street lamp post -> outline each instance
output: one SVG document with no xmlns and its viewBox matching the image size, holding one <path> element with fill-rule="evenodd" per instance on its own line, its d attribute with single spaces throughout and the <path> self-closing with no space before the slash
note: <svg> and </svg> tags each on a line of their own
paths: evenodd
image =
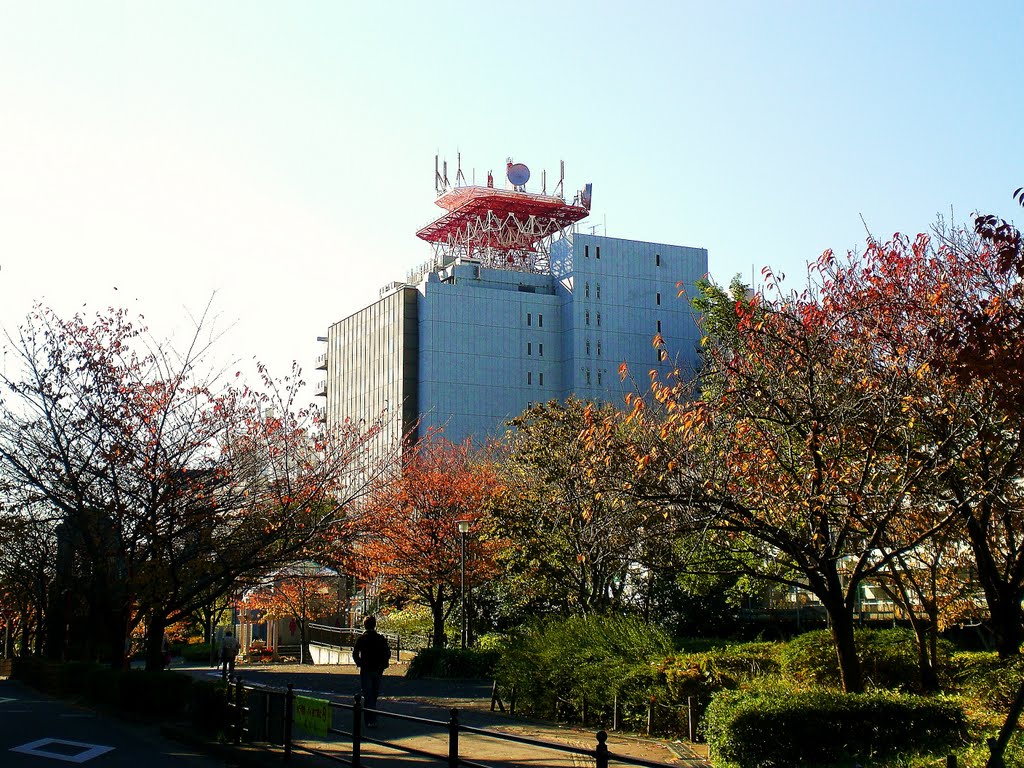
<svg viewBox="0 0 1024 768">
<path fill-rule="evenodd" d="M 457 525 L 461 540 L 461 648 L 466 650 L 468 643 L 468 624 L 466 591 L 466 535 L 470 528 L 471 520 L 458 520 Z"/>
</svg>

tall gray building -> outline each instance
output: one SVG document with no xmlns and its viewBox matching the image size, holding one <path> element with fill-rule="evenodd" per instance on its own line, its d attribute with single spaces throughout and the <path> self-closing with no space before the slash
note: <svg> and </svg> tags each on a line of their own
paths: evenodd
<svg viewBox="0 0 1024 768">
<path fill-rule="evenodd" d="M 620 239 L 575 233 L 553 237 L 544 262 L 524 267 L 512 259 L 476 258 L 472 248 L 434 262 L 407 282 L 390 284 L 379 300 L 329 327 L 319 367 L 327 373 L 318 393 L 326 398 L 327 422 L 375 418 L 387 409 L 394 430 L 383 439 L 393 439 L 415 427 L 414 437 L 430 428 L 441 428 L 448 439 L 458 442 L 471 435 L 476 441 L 504 432 L 505 422 L 535 402 L 576 397 L 621 404 L 634 383 L 620 380 L 619 369 L 624 362 L 642 387 L 652 369 L 696 368 L 699 332 L 688 300 L 708 268 L 707 249 Z M 673 359 L 663 363 L 651 343 L 657 333 L 662 336 Z"/>
</svg>

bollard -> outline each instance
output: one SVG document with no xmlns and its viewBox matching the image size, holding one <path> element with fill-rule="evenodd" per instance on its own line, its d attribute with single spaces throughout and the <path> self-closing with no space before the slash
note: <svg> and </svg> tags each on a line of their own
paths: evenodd
<svg viewBox="0 0 1024 768">
<path fill-rule="evenodd" d="M 458 709 L 454 708 L 450 710 L 451 716 L 448 726 L 449 728 L 449 756 L 448 758 L 449 768 L 458 768 L 459 764 L 459 726 Z"/>
<path fill-rule="evenodd" d="M 696 722 L 694 708 L 694 696 L 687 696 L 687 703 L 688 725 L 688 734 L 690 743 L 695 743 L 696 739 Z"/>
<path fill-rule="evenodd" d="M 351 764 L 353 768 L 360 768 L 361 733 L 363 721 L 363 711 L 362 698 L 361 694 L 356 694 L 354 698 L 352 734 L 352 760 Z"/>
<path fill-rule="evenodd" d="M 607 733 L 602 730 L 597 732 L 596 737 L 598 742 L 595 752 L 595 760 L 596 764 L 595 768 L 608 768 L 609 760 L 607 743 Z"/>
<path fill-rule="evenodd" d="M 290 762 L 292 746 L 292 733 L 294 718 L 294 695 L 293 684 L 289 683 L 287 686 L 287 691 L 285 699 L 284 724 L 284 762 Z"/>
<path fill-rule="evenodd" d="M 617 731 L 619 726 L 618 723 L 618 702 L 617 691 L 613 698 L 612 728 L 613 731 Z"/>
</svg>

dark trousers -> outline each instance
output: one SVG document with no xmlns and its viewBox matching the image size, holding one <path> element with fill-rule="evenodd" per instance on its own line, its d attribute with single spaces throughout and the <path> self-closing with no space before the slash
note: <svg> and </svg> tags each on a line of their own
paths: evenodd
<svg viewBox="0 0 1024 768">
<path fill-rule="evenodd" d="M 377 701 L 380 691 L 382 676 L 381 672 L 360 669 L 360 681 L 363 700 L 363 705 L 368 708 L 373 709 L 377 709 Z M 376 724 L 377 716 L 373 713 L 368 712 L 364 714 L 367 725 Z"/>
</svg>

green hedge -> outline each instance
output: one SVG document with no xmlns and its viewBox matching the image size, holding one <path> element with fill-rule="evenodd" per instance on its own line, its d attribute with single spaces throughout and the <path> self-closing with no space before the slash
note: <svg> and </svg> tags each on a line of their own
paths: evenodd
<svg viewBox="0 0 1024 768">
<path fill-rule="evenodd" d="M 881 630 L 871 629 L 856 629 L 855 641 L 865 679 L 869 687 L 910 691 L 921 691 L 921 682 L 915 634 L 910 629 L 894 628 Z M 789 679 L 837 688 L 841 686 L 837 657 L 831 634 L 828 630 L 816 630 L 795 637 L 782 648 L 780 655 L 783 670 Z M 939 647 L 940 664 L 944 664 L 949 657 L 951 644 L 940 640 Z"/>
<path fill-rule="evenodd" d="M 96 664 L 78 662 L 62 663 L 33 658 L 17 660 L 14 671 L 16 677 L 32 687 L 58 696 L 79 697 L 99 706 L 126 711 L 139 716 L 160 719 L 179 717 L 190 708 L 192 693 L 192 678 L 188 675 L 166 672 L 123 671 Z"/>
<path fill-rule="evenodd" d="M 674 703 L 685 704 L 688 697 L 693 696 L 705 699 L 718 690 L 735 688 L 739 684 L 767 675 L 777 676 L 781 668 L 779 657 L 780 644 L 769 642 L 723 644 L 701 652 L 682 653 L 669 657 L 663 665 L 668 694 Z"/>
<path fill-rule="evenodd" d="M 673 651 L 670 639 L 662 630 L 634 618 L 592 615 L 534 621 L 515 638 L 498 664 L 496 679 L 507 696 L 514 690 L 517 707 L 523 712 L 561 719 L 610 724 L 615 701 L 620 706 L 620 721 L 628 727 L 646 726 L 646 713 L 653 697 L 664 696 L 661 662 Z"/>
<path fill-rule="evenodd" d="M 181 644 L 177 644 L 172 647 L 172 653 L 179 656 L 186 661 L 200 663 L 209 663 L 211 656 L 211 643 L 205 643 Z"/>
<path fill-rule="evenodd" d="M 953 689 L 974 700 L 981 706 L 1002 714 L 1008 713 L 1011 704 L 1024 677 L 1024 655 L 1019 655 L 1006 661 L 1000 660 L 995 652 L 963 652 L 953 655 L 949 667 L 951 671 L 947 682 Z"/>
<path fill-rule="evenodd" d="M 489 678 L 493 676 L 495 667 L 501 655 L 500 651 L 493 650 L 450 648 L 428 648 L 419 651 L 410 663 L 405 676 L 409 678 L 451 678 L 474 679 Z"/>
<path fill-rule="evenodd" d="M 715 696 L 706 712 L 702 726 L 715 764 L 721 768 L 778 768 L 796 765 L 830 766 L 896 754 L 935 753 L 962 742 L 966 729 L 966 719 L 961 705 L 947 698 L 925 698 L 889 692 L 861 694 L 844 694 L 822 691 L 783 693 L 777 690 L 770 693 L 724 692 Z"/>
</svg>

